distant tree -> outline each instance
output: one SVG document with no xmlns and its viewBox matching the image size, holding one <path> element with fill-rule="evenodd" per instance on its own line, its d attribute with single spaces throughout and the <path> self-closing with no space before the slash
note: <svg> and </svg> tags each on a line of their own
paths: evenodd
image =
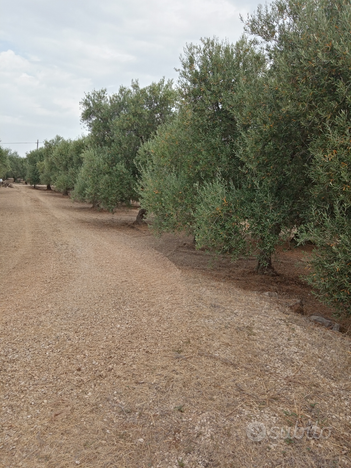
<svg viewBox="0 0 351 468">
<path fill-rule="evenodd" d="M 8 150 L 0 146 L 0 178 L 6 178 L 6 173 L 8 169 Z"/>
<path fill-rule="evenodd" d="M 17 152 L 9 150 L 8 151 L 7 157 L 8 161 L 8 169 L 5 176 L 7 178 L 13 178 L 16 183 L 17 178 L 18 179 L 24 179 L 26 175 L 27 168 L 27 164 L 26 159 L 19 156 Z"/>
<path fill-rule="evenodd" d="M 40 182 L 47 186 L 47 190 L 51 190 L 51 186 L 54 182 L 55 178 L 59 175 L 59 171 L 52 159 L 52 156 L 56 148 L 64 139 L 60 136 L 57 135 L 54 139 L 49 140 L 45 140 L 42 148 L 43 158 L 41 161 L 38 161 L 37 165 L 40 175 Z"/>
<path fill-rule="evenodd" d="M 75 140 L 64 140 L 59 143 L 52 153 L 51 159 L 57 170 L 54 180 L 55 189 L 66 195 L 73 189 L 78 177 L 78 175 L 83 163 L 83 155 L 88 147 L 88 137 L 82 137 Z"/>
<path fill-rule="evenodd" d="M 136 186 L 139 170 L 135 163 L 135 159 L 139 149 L 156 131 L 159 125 L 170 119 L 173 115 L 178 93 L 173 89 L 172 81 L 162 80 L 158 83 L 154 83 L 145 88 L 141 88 L 137 82 L 133 82 L 130 88 L 121 87 L 118 94 L 111 96 L 107 95 L 106 90 L 96 91 L 85 96 L 82 102 L 82 121 L 90 131 L 89 138 L 90 143 L 89 148 L 83 155 L 83 165 L 79 174 L 73 196 L 78 199 L 82 199 L 112 211 L 121 203 L 127 203 L 138 198 Z M 94 167 L 94 176 L 92 171 Z"/>
<path fill-rule="evenodd" d="M 87 147 L 87 138 L 83 137 L 73 140 L 67 140 L 57 135 L 54 139 L 44 141 L 43 152 L 44 155 L 43 160 L 38 162 L 37 166 L 39 170 L 41 183 L 46 184 L 49 191 L 54 184 L 55 189 L 67 195 L 68 191 L 73 190 L 78 174 L 83 162 L 82 157 L 82 153 Z"/>
<path fill-rule="evenodd" d="M 26 181 L 35 187 L 40 183 L 40 174 L 38 166 L 44 159 L 44 148 L 39 148 L 28 152 L 26 156 L 27 164 Z"/>
<path fill-rule="evenodd" d="M 89 201 L 95 207 L 102 207 L 112 211 L 120 203 L 124 203 L 129 204 L 131 199 L 136 199 L 136 194 L 134 188 L 135 181 L 131 174 L 122 163 L 115 162 L 111 165 L 111 159 L 113 162 L 113 155 L 110 148 L 89 148 L 83 154 L 83 164 L 78 176 L 74 191 L 72 195 L 74 199 Z"/>
</svg>

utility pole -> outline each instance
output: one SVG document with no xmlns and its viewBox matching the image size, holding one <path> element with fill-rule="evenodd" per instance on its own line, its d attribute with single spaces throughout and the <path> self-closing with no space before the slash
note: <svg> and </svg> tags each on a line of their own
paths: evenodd
<svg viewBox="0 0 351 468">
<path fill-rule="evenodd" d="M 39 146 L 39 140 L 37 138 L 37 150 Z"/>
</svg>

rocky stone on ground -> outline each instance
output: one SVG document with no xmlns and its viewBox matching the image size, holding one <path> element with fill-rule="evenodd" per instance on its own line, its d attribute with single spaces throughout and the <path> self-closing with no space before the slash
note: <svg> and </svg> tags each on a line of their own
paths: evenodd
<svg viewBox="0 0 351 468">
<path fill-rule="evenodd" d="M 327 328 L 331 329 L 334 331 L 340 331 L 340 325 L 337 323 L 330 320 L 324 318 L 324 317 L 317 315 L 313 315 L 309 317 L 309 320 L 313 322 L 318 323 L 326 327 Z"/>
</svg>

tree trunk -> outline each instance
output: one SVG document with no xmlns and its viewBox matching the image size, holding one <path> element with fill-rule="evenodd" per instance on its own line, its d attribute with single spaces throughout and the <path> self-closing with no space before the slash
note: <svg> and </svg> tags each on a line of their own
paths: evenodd
<svg viewBox="0 0 351 468">
<path fill-rule="evenodd" d="M 139 225 L 146 224 L 144 220 L 144 219 L 146 215 L 146 210 L 144 209 L 140 209 L 137 216 L 135 221 L 134 224 Z"/>
<path fill-rule="evenodd" d="M 272 262 L 272 252 L 268 252 L 262 249 L 259 253 L 257 269 L 258 274 L 262 274 L 272 276 L 277 276 L 278 274 L 273 267 Z M 281 231 L 281 224 L 277 223 L 271 227 L 271 234 L 274 240 L 274 237 L 278 238 Z M 264 244 L 263 240 L 262 242 L 263 246 Z"/>
<path fill-rule="evenodd" d="M 271 255 L 270 253 L 262 252 L 261 252 L 258 259 L 257 272 L 259 274 L 273 276 L 277 276 L 277 273 L 274 268 L 272 264 L 272 260 Z"/>
<path fill-rule="evenodd" d="M 46 189 L 50 191 L 52 190 L 51 185 L 49 184 L 47 184 L 47 188 Z"/>
</svg>

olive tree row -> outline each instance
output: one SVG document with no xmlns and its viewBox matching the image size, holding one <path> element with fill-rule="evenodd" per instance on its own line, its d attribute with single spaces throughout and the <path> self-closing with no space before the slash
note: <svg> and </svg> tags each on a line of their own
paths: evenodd
<svg viewBox="0 0 351 468">
<path fill-rule="evenodd" d="M 188 46 L 183 57 L 179 83 L 181 103 L 177 119 L 158 130 L 158 134 L 141 149 L 139 156 L 142 173 L 140 184 L 142 206 L 156 215 L 155 226 L 158 231 L 186 230 L 194 234 L 198 246 L 231 253 L 234 257 L 243 254 L 257 254 L 259 272 L 274 274 L 271 258 L 279 244 L 294 227 L 299 229 L 300 242 L 312 238 L 317 245 L 310 282 L 316 286 L 319 296 L 344 312 L 351 313 L 350 292 L 351 223 L 350 196 L 351 139 L 350 134 L 351 38 L 349 32 L 351 5 L 345 0 L 309 0 L 302 2 L 295 0 L 276 0 L 272 5 L 260 8 L 245 20 L 246 36 L 234 46 L 214 40 L 203 40 L 200 46 Z"/>
<path fill-rule="evenodd" d="M 310 279 L 322 299 L 338 307 L 340 311 L 350 313 L 351 204 L 351 98 L 351 37 L 349 31 L 351 20 L 351 3 L 346 0 L 275 0 L 271 5 L 259 8 L 245 19 L 245 35 L 235 44 L 204 38 L 199 45 L 187 45 L 181 58 L 177 87 L 165 79 L 142 89 L 136 81 L 111 96 L 104 89 L 87 94 L 81 102 L 83 123 L 89 131 L 88 137 L 73 141 L 66 141 L 59 137 L 45 143 L 43 147 L 28 154 L 27 178 L 33 183 L 54 184 L 65 193 L 73 189 L 73 197 L 112 211 L 120 204 L 140 199 L 143 208 L 153 215 L 155 231 L 185 231 L 193 235 L 197 246 L 232 255 L 256 255 L 258 273 L 275 274 L 271 259 L 277 248 L 293 230 L 298 230 L 297 241 L 313 240 L 316 246 Z"/>
<path fill-rule="evenodd" d="M 48 190 L 51 190 L 51 185 L 55 185 L 55 189 L 66 195 L 69 191 L 73 190 L 80 169 L 83 163 L 83 153 L 88 148 L 88 137 L 82 137 L 75 140 L 67 140 L 57 135 L 54 139 L 45 141 L 42 147 L 27 153 L 27 165 L 26 180 L 32 185 L 45 184 Z"/>
</svg>

